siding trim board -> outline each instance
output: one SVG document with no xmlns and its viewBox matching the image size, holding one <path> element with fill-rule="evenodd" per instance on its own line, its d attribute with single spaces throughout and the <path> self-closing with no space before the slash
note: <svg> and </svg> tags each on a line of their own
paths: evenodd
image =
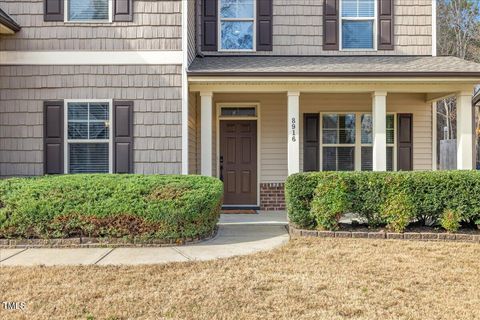
<svg viewBox="0 0 480 320">
<path fill-rule="evenodd" d="M 182 51 L 0 51 L 0 65 L 181 65 L 183 62 L 183 55 Z"/>
</svg>

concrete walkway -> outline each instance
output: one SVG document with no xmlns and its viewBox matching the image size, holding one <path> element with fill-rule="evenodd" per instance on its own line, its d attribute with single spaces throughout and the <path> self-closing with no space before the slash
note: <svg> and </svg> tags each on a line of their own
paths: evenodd
<svg viewBox="0 0 480 320">
<path fill-rule="evenodd" d="M 221 215 L 218 233 L 213 239 L 196 244 L 184 246 L 172 247 L 118 248 L 40 248 L 18 249 L 0 249 L 0 266 L 67 265 L 129 265 L 152 264 L 196 260 L 208 260 L 248 254 L 271 249 L 279 246 L 287 242 L 289 238 L 286 229 L 287 220 L 284 212 L 261 212 L 257 214 Z"/>
</svg>

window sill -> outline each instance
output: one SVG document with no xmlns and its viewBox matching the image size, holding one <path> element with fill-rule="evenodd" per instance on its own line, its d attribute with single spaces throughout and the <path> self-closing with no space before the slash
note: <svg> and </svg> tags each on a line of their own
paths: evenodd
<svg viewBox="0 0 480 320">
<path fill-rule="evenodd" d="M 378 49 L 341 49 L 338 51 L 343 52 L 378 52 Z"/>
<path fill-rule="evenodd" d="M 217 52 L 226 53 L 254 53 L 258 52 L 256 50 L 252 50 L 248 49 L 249 50 L 233 49 L 232 50 L 226 49 L 218 49 Z"/>
<path fill-rule="evenodd" d="M 73 25 L 76 24 L 112 24 L 113 22 L 114 21 L 106 20 L 93 20 L 77 21 L 65 20 L 64 22 L 65 24 L 69 24 Z"/>
</svg>

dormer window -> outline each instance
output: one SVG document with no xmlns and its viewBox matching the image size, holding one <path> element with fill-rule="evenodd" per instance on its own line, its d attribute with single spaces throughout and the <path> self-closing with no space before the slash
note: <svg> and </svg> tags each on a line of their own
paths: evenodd
<svg viewBox="0 0 480 320">
<path fill-rule="evenodd" d="M 110 0 L 66 0 L 67 16 L 67 21 L 76 22 L 107 22 L 111 20 L 110 13 Z"/>
<path fill-rule="evenodd" d="M 340 32 L 341 38 L 341 49 L 350 50 L 372 50 L 376 49 L 376 43 L 375 39 L 376 31 L 376 0 L 341 0 L 340 10 L 341 14 Z"/>
<path fill-rule="evenodd" d="M 219 48 L 223 51 L 254 51 L 255 49 L 256 12 L 255 5 L 255 0 L 219 0 Z"/>
</svg>

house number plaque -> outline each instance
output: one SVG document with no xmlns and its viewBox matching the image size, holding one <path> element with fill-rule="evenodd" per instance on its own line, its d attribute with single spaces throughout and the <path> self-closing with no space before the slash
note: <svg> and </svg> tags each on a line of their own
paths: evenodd
<svg viewBox="0 0 480 320">
<path fill-rule="evenodd" d="M 296 142 L 296 119 L 297 118 L 293 117 L 291 119 L 292 139 L 291 137 L 292 141 L 292 142 Z"/>
</svg>

